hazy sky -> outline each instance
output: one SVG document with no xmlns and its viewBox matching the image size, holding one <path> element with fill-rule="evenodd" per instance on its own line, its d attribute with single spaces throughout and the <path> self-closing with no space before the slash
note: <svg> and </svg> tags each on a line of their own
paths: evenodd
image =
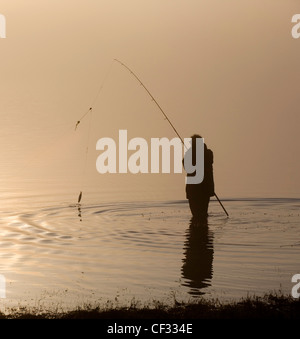
<svg viewBox="0 0 300 339">
<path fill-rule="evenodd" d="M 130 137 L 175 137 L 173 131 L 138 83 L 119 65 L 111 62 L 115 58 L 122 60 L 138 74 L 163 108 L 182 136 L 187 137 L 194 133 L 200 133 L 214 152 L 216 191 L 221 196 L 300 197 L 299 125 L 300 90 L 300 41 L 291 37 L 292 16 L 300 11 L 299 1 L 291 0 L 108 0 L 50 0 L 1 0 L 0 11 L 7 18 L 7 39 L 0 39 L 0 108 L 1 124 L 0 149 L 3 186 L 9 172 L 16 170 L 21 181 L 30 158 L 37 156 L 52 170 L 51 166 L 64 168 L 66 174 L 79 169 L 87 142 L 88 117 L 74 136 L 75 123 L 91 105 L 106 74 L 110 70 L 102 91 L 94 105 L 89 152 L 88 172 L 99 180 L 104 180 L 96 171 L 96 140 L 105 136 L 116 138 L 119 129 L 127 129 Z M 157 190 L 168 190 L 170 184 L 176 185 L 174 178 L 148 176 L 135 179 L 146 188 L 158 181 Z M 180 183 L 178 194 L 175 198 L 185 197 Z"/>
</svg>

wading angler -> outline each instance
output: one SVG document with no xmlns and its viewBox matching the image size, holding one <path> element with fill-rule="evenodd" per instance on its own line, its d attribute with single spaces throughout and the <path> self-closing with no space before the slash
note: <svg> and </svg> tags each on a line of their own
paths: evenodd
<svg viewBox="0 0 300 339">
<path fill-rule="evenodd" d="M 135 174 L 140 173 L 161 173 L 171 173 L 171 148 L 173 148 L 173 158 L 174 162 L 173 169 L 173 173 L 182 173 L 182 158 L 184 158 L 184 167 L 187 173 L 195 173 L 195 176 L 187 176 L 186 180 L 188 184 L 198 184 L 202 182 L 204 174 L 204 142 L 203 138 L 197 138 L 197 142 L 195 146 L 196 162 L 193 161 L 191 152 L 186 151 L 192 147 L 190 138 L 185 138 L 183 145 L 180 138 L 174 138 L 170 140 L 167 138 L 151 138 L 151 142 L 150 147 L 145 139 L 141 138 L 134 138 L 128 141 L 127 130 L 119 130 L 118 151 L 117 150 L 117 143 L 111 138 L 106 137 L 99 139 L 96 145 L 96 151 L 103 151 L 98 157 L 96 163 L 97 171 L 102 174 L 109 173 L 131 173 Z M 149 158 L 151 163 L 149 164 Z"/>
<path fill-rule="evenodd" d="M 197 136 L 191 146 L 191 138 L 187 138 L 183 140 L 165 112 L 147 88 L 136 74 L 127 66 L 116 58 L 112 62 L 117 62 L 128 71 L 139 83 L 151 98 L 164 117 L 178 137 L 171 140 L 171 141 L 166 138 L 155 138 L 151 139 L 151 146 L 150 153 L 151 169 L 150 173 L 159 173 L 160 165 L 160 148 L 162 149 L 162 153 L 161 157 L 162 161 L 162 173 L 170 173 L 171 153 L 170 148 L 174 146 L 174 173 L 182 173 L 182 166 L 181 161 L 183 150 L 184 154 L 184 158 L 183 162 L 184 168 L 187 173 L 186 180 L 186 185 L 192 187 L 201 184 L 204 178 L 205 166 L 204 167 L 205 147 L 203 138 Z M 132 173 L 149 173 L 149 163 L 148 145 L 146 140 L 142 138 L 135 138 L 127 142 L 127 130 L 119 130 L 119 136 L 118 167 L 119 173 L 128 173 L 128 169 Z M 98 140 L 95 150 L 104 151 L 97 159 L 96 166 L 99 173 L 117 173 L 117 147 L 115 141 L 110 138 L 103 138 Z M 84 118 L 88 115 L 92 113 L 93 108 L 91 105 L 89 109 L 76 123 L 75 130 Z M 220 204 L 227 216 L 229 216 L 222 203 L 215 192 L 212 192 Z M 82 198 L 82 192 L 81 190 L 78 199 L 78 205 Z M 136 151 L 128 157 L 128 151 Z M 102 83 L 98 96 L 101 91 L 103 85 Z"/>
</svg>

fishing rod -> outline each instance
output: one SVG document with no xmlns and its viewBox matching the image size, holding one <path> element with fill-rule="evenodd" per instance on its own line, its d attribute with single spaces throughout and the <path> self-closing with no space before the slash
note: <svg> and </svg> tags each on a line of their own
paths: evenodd
<svg viewBox="0 0 300 339">
<path fill-rule="evenodd" d="M 156 100 L 151 93 L 139 78 L 129 67 L 119 60 L 118 59 L 114 59 L 114 61 L 118 62 L 120 64 L 128 70 L 135 78 L 146 91 L 148 94 L 152 99 L 166 119 L 169 123 L 172 128 L 181 141 L 184 146 L 185 146 L 184 142 L 183 140 L 174 126 L 162 108 Z M 227 216 L 229 217 L 229 215 L 222 203 L 220 199 L 218 197 L 216 193 L 214 193 L 214 195 L 224 211 Z"/>
<path fill-rule="evenodd" d="M 150 92 L 143 83 L 133 71 L 126 65 L 122 62 L 117 59 L 113 59 L 120 64 L 124 67 L 137 79 L 140 84 L 146 91 L 155 103 L 164 116 L 167 121 L 168 121 L 172 128 L 183 144 L 184 144 L 183 140 L 174 126 L 168 117 L 159 104 Z"/>
<path fill-rule="evenodd" d="M 136 74 L 125 64 L 119 60 L 117 59 L 113 59 L 113 62 L 117 62 L 118 63 L 130 72 L 130 73 L 140 84 L 148 94 L 154 102 L 161 112 L 172 128 L 173 130 L 181 141 L 184 146 L 186 147 L 186 146 L 182 138 L 179 134 L 175 127 L 172 123 L 167 115 L 154 97 L 148 89 Z M 83 118 L 84 119 L 88 114 L 92 112 L 92 107 L 90 107 L 88 111 L 76 122 L 75 131 Z M 216 193 L 215 192 L 214 195 L 226 214 L 228 217 L 229 215 Z M 79 204 L 82 198 L 82 191 L 81 191 L 78 198 L 78 204 Z M 98 96 L 102 89 L 104 82 L 103 83 L 100 88 L 100 90 L 97 96 Z M 105 78 L 109 75 L 107 74 Z"/>
<path fill-rule="evenodd" d="M 214 193 L 214 195 L 218 201 L 224 211 L 227 216 L 228 218 L 229 216 L 229 215 L 222 203 L 220 199 L 218 197 L 216 193 Z"/>
</svg>

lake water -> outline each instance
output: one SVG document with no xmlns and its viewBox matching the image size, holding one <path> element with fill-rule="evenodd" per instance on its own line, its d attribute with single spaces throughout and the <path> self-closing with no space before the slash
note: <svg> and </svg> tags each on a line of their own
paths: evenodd
<svg viewBox="0 0 300 339">
<path fill-rule="evenodd" d="M 170 200 L 125 200 L 119 201 L 100 199 L 92 195 L 90 200 L 83 200 L 80 206 L 66 194 L 34 194 L 29 190 L 1 191 L 3 203 L 0 222 L 1 231 L 0 248 L 0 273 L 6 280 L 6 298 L 0 300 L 1 309 L 22 305 L 62 310 L 89 303 L 106 304 L 109 299 L 114 305 L 126 305 L 136 301 L 146 304 L 156 300 L 166 303 L 173 303 L 174 297 L 179 301 L 187 301 L 199 298 L 217 298 L 224 301 L 236 300 L 249 295 L 262 295 L 269 291 L 281 291 L 290 295 L 292 286 L 291 279 L 293 275 L 300 272 L 299 262 L 300 256 L 300 199 L 222 199 L 231 217 L 227 218 L 217 201 L 212 199 L 209 210 L 208 226 L 191 226 L 189 206 L 185 200 L 174 201 Z"/>
</svg>

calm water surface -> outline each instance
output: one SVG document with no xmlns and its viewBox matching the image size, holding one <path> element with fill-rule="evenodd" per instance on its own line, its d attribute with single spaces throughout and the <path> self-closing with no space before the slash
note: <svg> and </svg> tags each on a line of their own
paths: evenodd
<svg viewBox="0 0 300 339">
<path fill-rule="evenodd" d="M 211 201 L 208 226 L 190 226 L 190 210 L 186 201 L 99 201 L 95 198 L 78 206 L 68 195 L 26 195 L 23 190 L 15 193 L 1 192 L 7 203 L 3 205 L 0 222 L 1 231 L 0 248 L 0 272 L 6 279 L 6 298 L 0 300 L 1 308 L 19 305 L 64 309 L 87 303 L 106 303 L 108 299 L 116 305 L 126 305 L 136 300 L 146 303 L 154 301 L 173 302 L 174 295 L 178 301 L 186 301 L 200 297 L 217 298 L 228 301 L 255 294 L 259 295 L 275 290 L 290 294 L 292 286 L 291 277 L 299 272 L 300 244 L 300 199 L 225 199 L 224 203 L 231 216 L 226 217 L 217 201 Z"/>
</svg>

